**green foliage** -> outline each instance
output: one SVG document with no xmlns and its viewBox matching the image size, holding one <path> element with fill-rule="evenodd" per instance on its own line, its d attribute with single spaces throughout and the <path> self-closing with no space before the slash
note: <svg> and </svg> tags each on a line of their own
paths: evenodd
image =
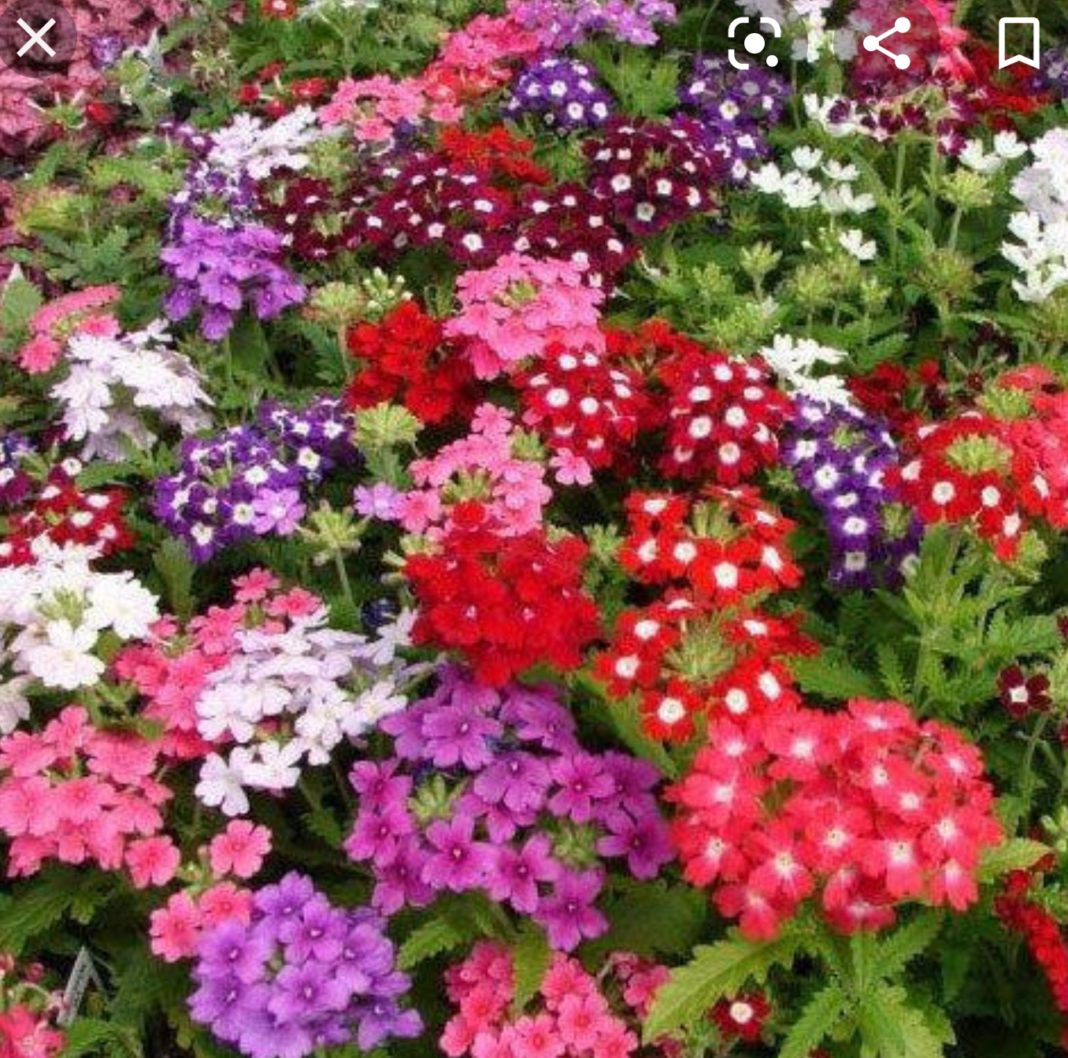
<svg viewBox="0 0 1068 1058">
<path fill-rule="evenodd" d="M 114 895 L 115 880 L 106 875 L 84 873 L 70 868 L 53 868 L 16 887 L 9 893 L 0 894 L 0 950 L 17 956 L 22 953 L 30 942 L 60 922 L 68 915 L 79 923 L 87 923 L 99 908 Z"/>
<path fill-rule="evenodd" d="M 697 942 L 708 917 L 707 898 L 698 889 L 672 886 L 659 881 L 628 886 L 619 898 L 612 901 L 605 909 L 610 925 L 608 933 L 582 947 L 582 956 L 587 965 L 594 967 L 611 951 L 626 951 L 650 958 L 683 955 Z"/>
<path fill-rule="evenodd" d="M 744 939 L 737 931 L 731 931 L 728 939 L 696 948 L 690 961 L 672 971 L 671 979 L 661 987 L 644 1026 L 644 1039 L 650 1041 L 685 1026 L 694 1026 L 719 999 L 736 994 L 750 985 L 763 983 L 773 968 L 788 969 L 803 947 L 803 937 L 797 926 L 785 928 L 777 939 L 765 942 L 755 942 Z"/>
<path fill-rule="evenodd" d="M 529 919 L 522 924 L 512 948 L 515 980 L 515 993 L 513 1001 L 513 1009 L 517 1014 L 523 1010 L 539 989 L 549 966 L 552 954 L 544 930 Z"/>
<path fill-rule="evenodd" d="M 840 983 L 832 982 L 818 992 L 811 998 L 787 1033 L 780 1046 L 777 1058 L 809 1058 L 810 1054 L 832 1031 L 842 1019 L 850 1004 L 849 996 Z"/>
</svg>

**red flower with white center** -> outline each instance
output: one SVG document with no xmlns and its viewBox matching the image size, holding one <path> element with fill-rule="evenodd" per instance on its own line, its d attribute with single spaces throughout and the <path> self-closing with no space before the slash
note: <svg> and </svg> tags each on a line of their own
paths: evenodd
<svg viewBox="0 0 1068 1058">
<path fill-rule="evenodd" d="M 576 349 L 555 343 L 548 347 L 535 369 L 518 375 L 513 381 L 520 391 L 523 408 L 523 422 L 536 430 L 553 451 L 570 453 L 582 459 L 594 470 L 616 466 L 624 469 L 630 461 L 636 436 L 652 421 L 653 411 L 642 376 L 635 370 L 612 362 L 611 355 L 589 348 Z"/>
<path fill-rule="evenodd" d="M 729 723 L 714 717 L 709 726 L 708 745 L 695 756 L 691 771 L 665 794 L 680 807 L 672 831 L 690 882 L 711 887 L 713 900 L 723 915 L 738 919 L 743 934 L 754 939 L 767 939 L 810 898 L 817 901 L 831 925 L 842 931 L 883 928 L 893 922 L 895 905 L 913 898 L 962 910 L 977 900 L 976 873 L 982 852 L 1001 840 L 1001 829 L 993 810 L 993 789 L 976 771 L 956 732 L 932 721 L 921 725 L 899 704 L 855 700 L 843 712 L 832 714 L 801 707 L 763 716 L 747 714 Z"/>
<path fill-rule="evenodd" d="M 721 1032 L 727 1040 L 740 1039 L 746 1042 L 755 1042 L 759 1040 L 770 1011 L 769 1003 L 762 992 L 740 994 L 732 999 L 721 999 L 712 1010 L 712 1017 Z"/>
<path fill-rule="evenodd" d="M 30 508 L 10 515 L 6 534 L 0 542 L 0 567 L 29 564 L 35 561 L 38 549 L 48 544 L 60 547 L 71 544 L 92 549 L 102 558 L 133 546 L 134 537 L 125 520 L 124 513 L 128 495 L 119 488 L 84 493 L 66 469 L 58 466 L 52 469 L 35 497 Z"/>
</svg>

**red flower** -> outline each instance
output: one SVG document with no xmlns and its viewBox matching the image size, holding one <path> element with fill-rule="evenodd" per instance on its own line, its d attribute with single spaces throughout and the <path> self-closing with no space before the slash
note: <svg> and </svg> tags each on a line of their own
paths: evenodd
<svg viewBox="0 0 1068 1058">
<path fill-rule="evenodd" d="M 588 550 L 580 540 L 570 536 L 551 544 L 540 531 L 505 539 L 480 531 L 465 533 L 455 529 L 441 541 L 442 554 L 413 555 L 404 567 L 420 606 L 413 636 L 417 642 L 460 651 L 480 681 L 499 687 L 537 663 L 547 663 L 565 671 L 581 665 L 583 648 L 599 633 L 598 607 L 582 590 L 582 563 Z"/>
<path fill-rule="evenodd" d="M 273 19 L 291 19 L 295 17 L 298 9 L 297 0 L 261 0 L 261 11 L 265 17 Z"/>
<path fill-rule="evenodd" d="M 712 1016 L 720 1031 L 727 1040 L 736 1039 L 752 1042 L 758 1041 L 770 1011 L 770 1006 L 763 993 L 754 992 L 741 994 L 731 999 L 720 1000 L 712 1010 Z"/>
</svg>

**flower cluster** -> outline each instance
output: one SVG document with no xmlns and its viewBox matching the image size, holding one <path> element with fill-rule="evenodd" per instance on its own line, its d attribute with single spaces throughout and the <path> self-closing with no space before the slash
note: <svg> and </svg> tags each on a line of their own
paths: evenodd
<svg viewBox="0 0 1068 1058">
<path fill-rule="evenodd" d="M 898 583 L 918 549 L 922 528 L 919 518 L 902 501 L 901 493 L 888 483 L 889 471 L 900 467 L 897 449 L 886 427 L 873 417 L 844 407 L 830 407 L 806 400 L 797 403 L 791 434 L 783 449 L 783 463 L 792 469 L 798 481 L 822 512 L 830 544 L 830 582 L 844 587 L 859 588 Z"/>
<path fill-rule="evenodd" d="M 530 115 L 549 128 L 565 132 L 598 126 L 608 119 L 612 110 L 611 100 L 607 92 L 597 84 L 595 73 L 589 65 L 578 60 L 549 56 L 540 58 L 526 67 L 515 80 L 503 113 L 512 118 Z"/>
<path fill-rule="evenodd" d="M 305 514 L 304 489 L 321 482 L 334 466 L 353 462 L 357 455 L 351 437 L 353 420 L 337 399 L 323 397 L 301 410 L 268 402 L 260 407 L 257 424 L 231 428 L 209 439 L 189 438 L 180 445 L 180 469 L 155 481 L 154 513 L 171 532 L 185 541 L 196 561 L 206 561 L 226 547 L 260 536 L 293 534 Z"/>
<path fill-rule="evenodd" d="M 918 514 L 925 524 L 944 522 L 973 524 L 982 537 L 991 541 L 999 557 L 1009 560 L 1016 556 L 1027 516 L 1043 516 L 1050 493 L 1048 482 L 1023 448 L 1013 445 L 1001 421 L 974 410 L 949 420 L 918 426 L 912 439 L 913 456 L 900 467 L 890 466 L 885 479 Z"/>
<path fill-rule="evenodd" d="M 582 566 L 588 547 L 573 535 L 551 542 L 540 529 L 520 536 L 501 537 L 482 528 L 485 510 L 478 502 L 468 502 L 452 515 L 457 528 L 441 539 L 439 552 L 412 555 L 403 567 L 420 607 L 413 634 L 414 642 L 459 651 L 481 682 L 497 687 L 541 662 L 567 671 L 582 663 L 583 650 L 599 631 L 598 609 L 582 588 Z"/>
<path fill-rule="evenodd" d="M 766 130 L 781 121 L 790 92 L 789 84 L 779 75 L 755 64 L 747 70 L 739 70 L 723 57 L 699 55 L 694 60 L 690 77 L 680 85 L 678 93 L 680 104 L 695 116 L 704 128 L 714 151 L 725 158 L 732 178 L 737 181 L 744 180 L 754 162 L 770 155 Z"/>
<path fill-rule="evenodd" d="M 668 0 L 510 0 L 508 10 L 519 24 L 536 32 L 542 46 L 554 50 L 582 42 L 591 35 L 605 33 L 620 41 L 640 45 L 654 44 L 658 39 L 654 26 L 659 22 L 674 22 L 677 8 Z"/>
<path fill-rule="evenodd" d="M 189 360 L 175 349 L 162 321 L 154 321 L 146 329 L 123 336 L 100 336 L 81 332 L 72 337 L 65 352 L 69 368 L 65 378 L 55 384 L 50 393 L 62 408 L 62 421 L 68 440 L 81 443 L 82 458 L 123 459 L 130 445 L 149 450 L 158 438 L 153 425 L 176 427 L 184 436 L 204 428 L 209 422 L 205 409 L 212 403 L 202 387 L 202 379 Z"/>
<path fill-rule="evenodd" d="M 357 372 L 346 390 L 346 403 L 353 408 L 366 408 L 384 402 L 400 402 L 422 421 L 429 424 L 470 415 L 476 404 L 474 378 L 470 363 L 444 338 L 443 325 L 414 301 L 403 301 L 377 322 L 361 322 L 347 332 L 347 348 L 358 362 Z"/>
<path fill-rule="evenodd" d="M 408 644 L 406 633 L 412 622 L 408 614 L 401 614 L 395 626 L 381 628 L 375 640 L 326 627 L 327 611 L 321 599 L 299 587 L 283 593 L 262 580 L 263 596 L 250 605 L 237 602 L 226 618 L 234 624 L 225 664 L 209 671 L 194 704 L 197 732 L 205 742 L 230 747 L 225 758 L 215 751 L 204 760 L 196 793 L 199 799 L 233 817 L 249 811 L 248 790 L 282 791 L 295 786 L 306 767 L 330 763 L 334 749 L 345 739 L 355 740 L 376 726 L 381 719 L 405 707 L 407 701 L 399 689 L 408 672 L 395 658 L 396 647 Z"/>
<path fill-rule="evenodd" d="M 664 967 L 625 953 L 614 953 L 607 961 L 608 974 L 594 977 L 575 958 L 556 953 L 538 986 L 535 1011 L 514 1011 L 516 972 L 510 949 L 494 941 L 480 941 L 465 960 L 449 968 L 445 976 L 446 995 L 458 1010 L 446 1025 L 438 1045 L 447 1058 L 460 1058 L 464 1055 L 511 1054 L 522 1056 L 553 1054 L 561 1058 L 626 1058 L 640 1048 L 636 1022 L 645 1012 L 669 973 Z"/>
<path fill-rule="evenodd" d="M 521 392 L 524 424 L 534 428 L 554 453 L 553 461 L 558 482 L 589 484 L 592 470 L 626 465 L 639 432 L 655 425 L 657 414 L 640 372 L 621 362 L 611 342 L 605 351 L 557 344 L 548 347 L 535 367 L 512 379 Z"/>
<path fill-rule="evenodd" d="M 0 567 L 31 564 L 44 552 L 73 545 L 83 552 L 103 558 L 133 546 L 134 538 L 123 515 L 128 496 L 123 490 L 115 488 L 101 491 L 84 491 L 78 487 L 75 476 L 80 467 L 77 461 L 68 460 L 50 470 L 45 481 L 32 496 L 32 504 L 9 515 L 7 534 L 0 542 Z"/>
<path fill-rule="evenodd" d="M 36 311 L 29 322 L 31 337 L 18 351 L 18 361 L 23 370 L 33 374 L 45 373 L 51 370 L 61 358 L 65 343 L 71 336 L 82 333 L 105 337 L 111 337 L 118 333 L 119 325 L 109 309 L 121 294 L 116 286 L 107 285 L 91 287 L 58 297 Z"/>
<path fill-rule="evenodd" d="M 656 375 L 664 387 L 667 430 L 665 448 L 659 465 L 669 477 L 710 480 L 729 487 L 750 479 L 778 459 L 778 436 L 791 410 L 791 402 L 775 388 L 758 358 L 748 361 L 711 349 L 657 321 L 642 325 L 635 334 L 623 340 L 624 347 L 640 355 L 654 354 L 659 360 Z"/>
<path fill-rule="evenodd" d="M 977 750 L 953 730 L 933 720 L 921 724 L 900 703 L 854 700 L 836 715 L 798 707 L 752 721 L 713 720 L 707 746 L 698 751 L 692 771 L 666 795 L 681 808 L 673 829 L 688 881 L 713 888 L 713 900 L 722 914 L 737 919 L 745 936 L 772 938 L 808 897 L 815 897 L 829 922 L 842 932 L 883 928 L 895 921 L 895 904 L 918 899 L 963 910 L 978 900 L 976 871 L 982 851 L 1000 841 L 1002 831 L 992 810 L 993 791 L 982 777 L 982 760 Z"/>
<path fill-rule="evenodd" d="M 25 457 L 34 451 L 33 446 L 27 438 L 21 434 L 12 432 L 0 435 L 0 510 L 15 508 L 22 504 L 33 490 L 33 480 L 23 465 Z"/>
<path fill-rule="evenodd" d="M 201 315 L 201 332 L 207 340 L 217 341 L 228 336 L 241 309 L 248 306 L 259 320 L 272 319 L 289 307 L 304 301 L 306 291 L 301 282 L 280 263 L 283 246 L 279 235 L 265 226 L 254 224 L 224 225 L 189 216 L 178 224 L 170 242 L 161 250 L 161 261 L 172 284 L 164 303 L 167 316 L 173 321 L 181 321 L 196 313 Z"/>
<path fill-rule="evenodd" d="M 692 119 L 681 116 L 666 122 L 647 120 L 631 122 L 623 118 L 613 119 L 606 124 L 601 135 L 584 140 L 583 147 L 588 166 L 587 181 L 594 193 L 604 201 L 613 220 L 636 238 L 647 237 L 693 216 L 710 212 L 717 208 L 712 189 L 726 177 L 727 165 L 722 155 L 711 150 L 701 125 Z"/>
<path fill-rule="evenodd" d="M 0 568 L 0 667 L 10 663 L 16 673 L 24 673 L 48 687 L 70 691 L 95 684 L 107 668 L 101 656 L 104 639 L 124 641 L 144 636 L 158 616 L 156 597 L 135 578 L 133 572 L 101 573 L 92 569 L 86 556 L 64 550 L 39 556 L 34 564 Z"/>
<path fill-rule="evenodd" d="M 301 1058 L 314 1052 L 325 1040 L 334 1046 L 354 1041 L 365 1052 L 392 1038 L 408 1038 L 420 1034 L 420 1016 L 399 1006 L 409 987 L 409 978 L 395 969 L 394 946 L 384 934 L 380 920 L 367 909 L 334 907 L 306 876 L 291 871 L 277 883 L 255 891 L 249 921 L 228 920 L 201 934 L 193 976 L 197 986 L 188 1003 L 193 1019 L 208 1027 L 217 1040 L 235 1045 L 247 1058 Z"/>
<path fill-rule="evenodd" d="M 513 252 L 500 257 L 491 268 L 465 272 L 457 281 L 460 311 L 445 323 L 445 335 L 464 341 L 464 355 L 468 357 L 478 379 L 491 379 L 528 359 L 540 359 L 553 343 L 580 348 L 604 349 L 604 338 L 597 325 L 603 293 L 587 284 L 584 266 L 554 258 L 540 260 Z"/>
<path fill-rule="evenodd" d="M 470 528 L 474 507 L 478 507 L 476 523 L 482 530 L 503 536 L 521 536 L 540 527 L 543 508 L 551 498 L 551 491 L 544 483 L 544 468 L 540 463 L 513 456 L 517 436 L 510 412 L 495 405 L 483 404 L 472 413 L 471 434 L 442 446 L 431 458 L 413 460 L 409 469 L 415 487 L 399 496 L 394 506 L 395 516 L 409 533 L 420 533 L 438 541 L 461 523 Z"/>
<path fill-rule="evenodd" d="M 102 731 L 93 726 L 85 709 L 67 706 L 38 733 L 20 730 L 0 738 L 0 828 L 9 841 L 8 874 L 14 876 L 35 874 L 48 859 L 70 864 L 95 863 L 105 870 L 127 869 L 135 886 L 164 885 L 173 877 L 180 855 L 170 838 L 159 834 L 164 822 L 161 810 L 174 793 L 154 778 L 158 763 L 158 745 L 137 735 Z"/>
<path fill-rule="evenodd" d="M 350 777 L 358 795 L 358 815 L 345 847 L 352 859 L 370 863 L 375 877 L 374 906 L 391 915 L 405 905 L 426 906 L 442 893 L 477 890 L 542 924 L 554 949 L 571 950 L 583 939 L 603 934 L 608 922 L 594 904 L 605 883 L 604 863 L 618 856 L 636 878 L 652 879 L 672 855 L 652 791 L 659 776 L 651 766 L 618 752 L 588 753 L 577 741 L 574 721 L 550 688 L 508 684 L 496 690 L 478 682 L 462 669 L 443 667 L 435 693 L 381 722 L 380 729 L 393 737 L 393 757 L 378 763 L 356 763 Z"/>
<path fill-rule="evenodd" d="M 806 653 L 812 648 L 792 621 L 768 617 L 757 608 L 761 597 L 798 584 L 801 576 L 785 541 L 793 525 L 747 490 L 710 490 L 709 501 L 693 506 L 687 498 L 672 494 L 632 494 L 626 502 L 630 531 L 619 552 L 620 563 L 640 583 L 659 586 L 664 593 L 648 605 L 625 609 L 618 618 L 610 648 L 598 657 L 594 670 L 616 698 L 640 693 L 644 729 L 651 737 L 675 741 L 691 738 L 697 714 L 742 716 L 791 708 L 800 701 L 779 656 Z"/>
</svg>

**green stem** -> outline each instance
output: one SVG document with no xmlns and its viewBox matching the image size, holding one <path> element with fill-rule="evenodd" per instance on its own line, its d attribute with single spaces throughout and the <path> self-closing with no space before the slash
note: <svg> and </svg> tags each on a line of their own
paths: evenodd
<svg viewBox="0 0 1068 1058">
<path fill-rule="evenodd" d="M 1021 819 L 1026 821 L 1026 814 L 1030 810 L 1035 778 L 1033 764 L 1037 747 L 1050 721 L 1050 713 L 1043 713 L 1035 724 L 1028 740 L 1021 768 L 1020 786 L 1021 792 Z"/>
<path fill-rule="evenodd" d="M 963 213 L 962 207 L 958 205 L 955 210 L 951 223 L 948 244 L 949 250 L 956 250 Z"/>
<path fill-rule="evenodd" d="M 346 600 L 353 612 L 357 611 L 355 599 L 345 564 L 344 557 L 341 552 L 335 552 L 333 557 L 335 569 L 337 573 L 340 586 Z"/>
<path fill-rule="evenodd" d="M 338 329 L 338 349 L 343 373 L 346 381 L 351 381 L 353 374 L 353 369 L 351 358 L 348 353 L 346 335 L 346 328 L 343 326 Z"/>
</svg>

